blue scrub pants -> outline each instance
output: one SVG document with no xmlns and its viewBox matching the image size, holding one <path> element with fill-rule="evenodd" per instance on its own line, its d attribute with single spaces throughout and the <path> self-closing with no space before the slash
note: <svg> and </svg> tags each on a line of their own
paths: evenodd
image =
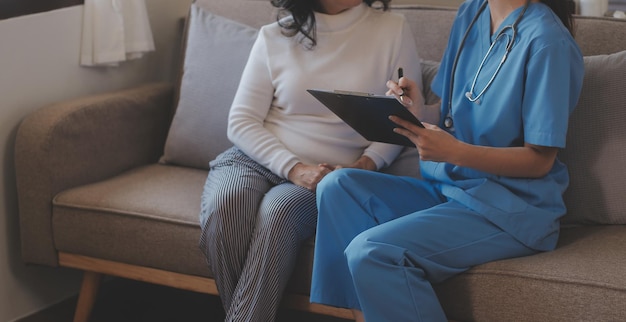
<svg viewBox="0 0 626 322">
<path fill-rule="evenodd" d="M 317 187 L 318 223 L 311 295 L 311 301 L 341 307 L 360 309 L 367 321 L 447 321 L 431 284 L 443 281 L 476 265 L 500 259 L 530 255 L 536 252 L 521 243 L 476 212 L 440 194 L 438 185 L 428 181 L 354 169 L 341 169 L 328 174 Z"/>
</svg>

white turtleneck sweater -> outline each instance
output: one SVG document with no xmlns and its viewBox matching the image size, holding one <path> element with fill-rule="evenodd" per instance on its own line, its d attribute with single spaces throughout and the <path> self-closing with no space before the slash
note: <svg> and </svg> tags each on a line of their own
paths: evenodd
<svg viewBox="0 0 626 322">
<path fill-rule="evenodd" d="M 297 41 L 298 37 L 285 37 L 276 22 L 262 27 L 252 49 L 229 114 L 228 137 L 240 149 L 254 160 L 281 177 L 287 178 L 290 170 L 296 163 L 314 164 L 348 165 L 363 155 L 370 157 L 379 168 L 391 164 L 403 147 L 387 144 L 367 141 L 309 94 L 306 89 L 346 90 L 382 94 L 386 92 L 386 80 L 397 79 L 397 68 L 402 67 L 406 76 L 421 84 L 420 61 L 413 36 L 403 16 L 370 8 L 365 3 L 336 15 L 315 14 L 317 30 L 317 45 L 311 51 Z"/>
</svg>

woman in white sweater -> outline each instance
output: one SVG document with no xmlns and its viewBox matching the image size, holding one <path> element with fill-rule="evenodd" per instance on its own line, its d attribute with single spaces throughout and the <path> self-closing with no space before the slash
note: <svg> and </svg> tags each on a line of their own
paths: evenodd
<svg viewBox="0 0 626 322">
<path fill-rule="evenodd" d="M 292 271 L 301 243 L 314 235 L 317 217 L 315 194 L 316 184 L 337 166 L 377 170 L 389 165 L 401 151 L 400 146 L 367 141 L 307 93 L 306 88 L 337 89 L 381 94 L 386 92 L 386 81 L 393 78 L 400 66 L 411 79 L 421 79 L 420 62 L 413 37 L 404 17 L 387 11 L 389 0 L 378 1 L 383 9 L 372 9 L 373 0 L 273 0 L 272 4 L 281 10 L 277 22 L 262 27 L 252 50 L 229 114 L 228 137 L 235 144 L 210 163 L 211 168 L 204 189 L 200 216 L 202 231 L 200 245 L 211 266 L 226 314 L 226 321 L 274 321 L 281 297 Z"/>
</svg>

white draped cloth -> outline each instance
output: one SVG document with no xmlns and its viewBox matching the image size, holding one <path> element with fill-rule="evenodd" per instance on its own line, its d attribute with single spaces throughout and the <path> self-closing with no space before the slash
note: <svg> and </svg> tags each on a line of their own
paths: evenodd
<svg viewBox="0 0 626 322">
<path fill-rule="evenodd" d="M 146 8 L 145 0 L 84 0 L 83 23 L 80 64 L 84 66 L 116 66 L 121 62 L 142 57 L 146 52 L 155 51 L 153 37 Z"/>
</svg>

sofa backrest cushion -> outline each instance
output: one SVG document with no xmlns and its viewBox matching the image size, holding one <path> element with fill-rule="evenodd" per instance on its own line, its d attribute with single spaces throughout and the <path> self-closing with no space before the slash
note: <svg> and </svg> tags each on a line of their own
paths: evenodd
<svg viewBox="0 0 626 322">
<path fill-rule="evenodd" d="M 434 61 L 440 61 L 445 49 L 450 30 L 456 14 L 456 8 L 452 8 L 434 7 L 418 5 L 398 5 L 392 7 L 392 11 L 403 14 L 410 26 L 415 39 L 419 55 L 423 60 Z"/>
<path fill-rule="evenodd" d="M 570 175 L 570 186 L 564 196 L 569 213 L 563 219 L 562 224 L 626 224 L 626 127 L 624 123 L 626 119 L 626 51 L 609 55 L 585 56 L 585 73 L 582 92 L 577 106 L 570 118 L 566 147 L 558 156 L 568 167 Z"/>
<path fill-rule="evenodd" d="M 615 53 L 626 49 L 626 19 L 621 19 L 605 17 L 579 16 L 575 16 L 574 27 L 574 32 L 575 38 L 585 56 L 597 55 Z"/>
<path fill-rule="evenodd" d="M 237 22 L 214 14 L 201 8 L 194 3 L 191 7 L 187 29 L 187 45 L 185 51 L 182 77 L 180 83 L 178 104 L 169 131 L 161 162 L 197 168 L 208 168 L 208 162 L 231 145 L 226 135 L 226 130 L 228 113 L 250 50 L 259 30 Z"/>
<path fill-rule="evenodd" d="M 392 11 L 404 14 L 412 29 L 420 56 L 426 60 L 439 61 L 445 49 L 449 32 L 457 12 L 456 8 L 435 7 L 426 5 L 396 5 L 392 3 Z M 574 34 L 584 56 L 588 56 L 613 53 L 623 50 L 626 43 L 626 20 L 606 17 L 577 16 L 574 19 Z"/>
</svg>

